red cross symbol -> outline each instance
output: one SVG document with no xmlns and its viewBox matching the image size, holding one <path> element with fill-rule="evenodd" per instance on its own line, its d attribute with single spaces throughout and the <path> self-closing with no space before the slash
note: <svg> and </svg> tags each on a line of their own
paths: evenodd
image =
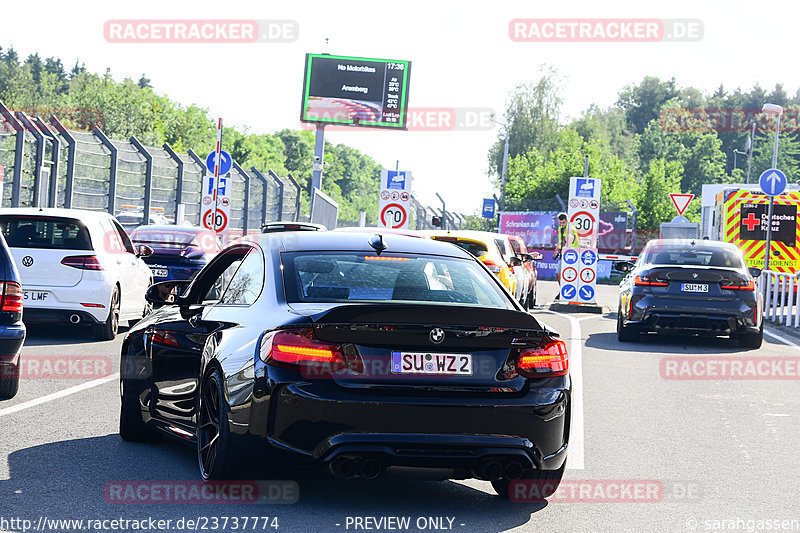
<svg viewBox="0 0 800 533">
<path fill-rule="evenodd" d="M 742 224 L 747 226 L 748 231 L 753 231 L 756 226 L 761 222 L 756 218 L 753 212 L 750 212 L 747 218 L 742 220 Z"/>
</svg>

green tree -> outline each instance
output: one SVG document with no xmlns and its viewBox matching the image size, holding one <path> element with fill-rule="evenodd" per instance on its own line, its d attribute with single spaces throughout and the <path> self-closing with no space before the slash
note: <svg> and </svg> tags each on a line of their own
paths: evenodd
<svg viewBox="0 0 800 533">
<path fill-rule="evenodd" d="M 665 103 L 679 96 L 680 92 L 677 88 L 674 78 L 667 81 L 663 81 L 656 77 L 647 76 L 637 85 L 626 86 L 619 94 L 617 106 L 624 112 L 629 129 L 636 134 L 642 134 L 653 119 L 657 119 Z"/>
<path fill-rule="evenodd" d="M 682 171 L 680 163 L 676 161 L 667 161 L 661 157 L 650 161 L 648 169 L 637 182 L 637 186 L 634 192 L 634 203 L 638 211 L 638 229 L 657 230 L 661 222 L 669 221 L 676 215 L 668 194 L 681 192 L 680 183 Z"/>
<path fill-rule="evenodd" d="M 509 135 L 509 159 L 525 153 L 535 148 L 541 153 L 545 154 L 556 148 L 558 141 L 559 120 L 562 101 L 560 90 L 562 82 L 552 67 L 541 66 L 538 80 L 518 85 L 511 93 L 504 115 L 503 122 L 508 125 Z M 489 153 L 490 170 L 497 176 L 501 176 L 505 139 L 499 138 L 491 147 Z M 505 134 L 501 127 L 500 137 Z"/>
</svg>

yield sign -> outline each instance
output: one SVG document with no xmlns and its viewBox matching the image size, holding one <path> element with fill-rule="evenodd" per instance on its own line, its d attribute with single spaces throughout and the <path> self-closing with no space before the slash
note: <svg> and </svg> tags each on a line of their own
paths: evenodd
<svg viewBox="0 0 800 533">
<path fill-rule="evenodd" d="M 679 215 L 683 215 L 690 202 L 694 199 L 695 195 L 693 194 L 686 194 L 670 193 L 669 196 L 671 200 Z"/>
</svg>

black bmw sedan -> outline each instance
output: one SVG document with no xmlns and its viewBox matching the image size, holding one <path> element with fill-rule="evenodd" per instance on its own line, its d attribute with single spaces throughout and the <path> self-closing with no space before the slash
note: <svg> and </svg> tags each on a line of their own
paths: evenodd
<svg viewBox="0 0 800 533">
<path fill-rule="evenodd" d="M 617 326 L 618 339 L 623 342 L 637 341 L 641 333 L 693 334 L 736 337 L 742 347 L 760 348 L 763 337 L 763 303 L 761 293 L 756 290 L 755 279 L 761 273 L 759 268 L 747 268 L 741 251 L 736 245 L 717 241 L 664 239 L 651 241 L 645 247 L 635 264 L 619 263 L 614 266 L 628 273 L 620 285 L 619 308 Z"/>
<path fill-rule="evenodd" d="M 152 286 L 147 296 L 158 308 L 128 332 L 122 348 L 120 436 L 129 441 L 156 440 L 167 434 L 195 447 L 202 479 L 229 479 L 240 467 L 296 464 L 317 466 L 340 478 L 377 478 L 388 469 L 441 472 L 454 479 L 476 478 L 491 481 L 500 495 L 506 494 L 513 479 L 546 480 L 546 496 L 556 489 L 565 468 L 572 402 L 566 344 L 524 310 L 483 265 L 464 250 L 447 243 L 396 235 L 341 232 L 283 232 L 257 235 L 229 244 L 191 281 L 166 281 Z"/>
</svg>

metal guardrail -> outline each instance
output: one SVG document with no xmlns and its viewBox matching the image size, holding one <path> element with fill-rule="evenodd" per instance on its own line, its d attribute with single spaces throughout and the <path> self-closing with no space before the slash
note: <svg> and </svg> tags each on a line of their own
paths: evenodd
<svg viewBox="0 0 800 533">
<path fill-rule="evenodd" d="M 797 299 L 798 279 L 799 272 L 795 274 L 773 271 L 761 271 L 758 289 L 762 293 L 764 300 L 764 319 L 776 324 L 800 328 L 800 303 Z"/>
</svg>

